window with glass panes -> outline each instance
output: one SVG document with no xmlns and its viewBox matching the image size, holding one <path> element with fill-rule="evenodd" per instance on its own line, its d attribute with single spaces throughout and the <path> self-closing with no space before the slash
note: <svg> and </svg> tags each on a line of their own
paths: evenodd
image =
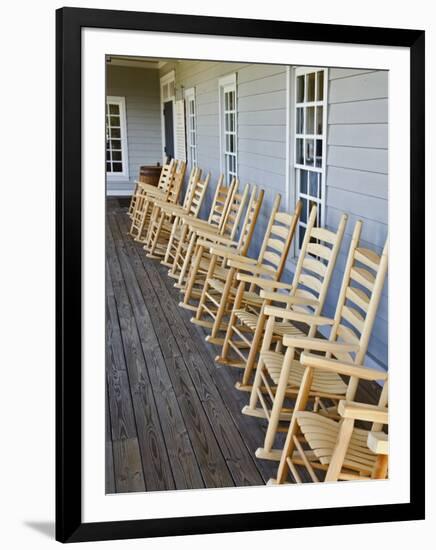
<svg viewBox="0 0 436 550">
<path fill-rule="evenodd" d="M 236 75 L 231 75 L 226 79 L 229 81 L 221 85 L 221 116 L 222 138 L 222 156 L 223 166 L 226 182 L 230 183 L 233 178 L 237 176 L 237 111 L 236 88 Z"/>
<path fill-rule="evenodd" d="M 197 166 L 197 140 L 196 117 L 196 110 L 195 93 L 194 89 L 190 89 L 185 92 L 186 109 L 187 125 L 187 138 L 188 146 L 189 160 L 192 166 Z"/>
<path fill-rule="evenodd" d="M 106 103 L 106 171 L 108 175 L 127 176 L 127 158 L 125 143 L 125 119 L 124 98 L 120 98 L 108 97 Z"/>
<path fill-rule="evenodd" d="M 298 242 L 300 248 L 303 241 L 310 210 L 314 203 L 318 208 L 317 219 L 317 225 L 322 226 L 324 222 L 325 188 L 326 127 L 327 91 L 328 78 L 327 69 L 311 69 L 297 68 L 295 74 L 295 138 L 294 161 L 297 198 L 302 200 L 302 209 L 298 229 Z"/>
</svg>

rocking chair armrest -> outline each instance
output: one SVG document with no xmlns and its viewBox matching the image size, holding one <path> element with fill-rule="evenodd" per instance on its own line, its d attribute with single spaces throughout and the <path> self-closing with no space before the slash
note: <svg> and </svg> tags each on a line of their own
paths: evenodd
<svg viewBox="0 0 436 550">
<path fill-rule="evenodd" d="M 159 201 L 155 201 L 155 206 L 157 206 L 163 210 L 165 211 L 165 213 L 171 214 L 175 216 L 189 216 L 189 213 L 186 208 L 181 205 L 170 203 L 166 201 L 162 200 L 157 200 Z"/>
<path fill-rule="evenodd" d="M 254 260 L 241 255 L 237 246 L 238 243 L 234 243 L 234 245 L 224 246 L 226 245 L 214 244 L 212 247 L 211 245 L 209 250 L 210 254 L 215 255 L 227 260 L 236 260 L 249 263 Z"/>
<path fill-rule="evenodd" d="M 140 190 L 148 195 L 156 197 L 165 197 L 168 193 L 154 186 L 149 184 L 139 183 L 138 185 Z"/>
<path fill-rule="evenodd" d="M 384 432 L 372 431 L 374 432 L 369 432 L 367 440 L 367 444 L 369 449 L 375 454 L 380 455 L 388 455 L 389 453 L 388 435 Z"/>
<path fill-rule="evenodd" d="M 267 288 L 280 289 L 291 290 L 292 284 L 285 283 L 269 279 L 264 279 L 256 276 L 252 276 L 244 273 L 237 273 L 237 280 L 252 284 L 256 284 L 259 288 Z"/>
<path fill-rule="evenodd" d="M 371 381 L 387 379 L 387 373 L 371 368 L 351 363 L 343 362 L 332 358 L 328 358 L 306 352 L 302 352 L 300 359 L 301 365 L 314 367 L 320 370 L 328 371 L 343 375 Z M 306 347 L 313 349 L 310 345 Z M 342 349 L 341 351 L 346 351 Z"/>
<path fill-rule="evenodd" d="M 271 291 L 261 290 L 260 294 L 261 298 L 275 302 L 280 302 L 285 303 L 289 305 L 293 305 L 314 306 L 314 307 L 318 306 L 318 301 L 315 299 L 311 299 L 299 296 L 290 296 L 282 293 Z M 292 285 L 288 285 L 288 287 L 292 288 Z"/>
<path fill-rule="evenodd" d="M 196 234 L 198 238 L 204 241 L 204 246 L 210 247 L 215 245 L 213 244 L 223 244 L 223 245 L 236 247 L 238 243 L 230 238 L 226 236 L 215 233 L 211 231 L 200 229 L 194 229 Z"/>
<path fill-rule="evenodd" d="M 359 346 L 354 344 L 347 344 L 339 342 L 333 342 L 325 339 L 317 338 L 313 338 L 302 336 L 285 335 L 283 338 L 283 344 L 288 347 L 294 347 L 304 349 L 308 349 L 316 351 L 321 351 L 335 353 L 343 353 L 356 352 L 359 350 Z M 270 309 L 272 306 L 268 306 L 265 310 Z"/>
<path fill-rule="evenodd" d="M 294 311 L 290 309 L 277 307 L 278 306 L 266 305 L 264 311 L 265 315 L 288 320 L 300 322 L 310 325 L 330 325 L 334 323 L 334 320 L 329 318 L 317 315 L 313 315 Z M 328 342 L 330 341 L 316 338 L 296 337 L 296 339 L 307 341 L 315 340 L 317 342 Z M 286 344 L 285 339 L 283 344 L 291 346 L 294 343 Z M 300 347 L 298 343 L 295 347 Z M 306 347 L 305 345 L 301 347 Z"/>
<path fill-rule="evenodd" d="M 338 413 L 344 418 L 348 418 L 358 420 L 378 423 L 383 424 L 388 424 L 388 410 L 384 407 L 380 407 L 375 405 L 365 404 L 353 401 L 341 400 L 338 406 Z"/>
<path fill-rule="evenodd" d="M 245 263 L 239 259 L 235 260 L 229 260 L 228 263 L 229 267 L 234 267 L 241 270 L 246 271 L 253 275 L 273 275 L 272 270 L 265 267 L 259 264 Z M 257 277 L 256 280 L 257 282 Z"/>
<path fill-rule="evenodd" d="M 198 231 L 202 230 L 210 234 L 219 234 L 219 230 L 217 226 L 212 225 L 206 220 L 196 218 L 192 218 L 186 214 L 181 216 L 181 220 L 188 225 L 191 231 Z"/>
</svg>

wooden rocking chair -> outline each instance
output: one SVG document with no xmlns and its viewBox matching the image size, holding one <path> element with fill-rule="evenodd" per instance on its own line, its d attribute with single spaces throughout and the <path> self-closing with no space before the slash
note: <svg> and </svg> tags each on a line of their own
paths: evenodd
<svg viewBox="0 0 436 550">
<path fill-rule="evenodd" d="M 258 258 L 245 257 L 248 250 L 249 242 L 246 242 L 246 247 L 239 246 L 239 250 L 215 245 L 207 251 L 213 255 L 206 278 L 203 285 L 198 305 L 195 309 L 196 315 L 190 321 L 205 328 L 211 329 L 211 334 L 205 339 L 214 345 L 225 342 L 217 337 L 219 331 L 226 330 L 228 326 L 222 322 L 224 317 L 230 313 L 235 298 L 237 285 L 236 276 L 239 268 L 229 265 L 229 261 L 238 261 L 253 268 L 264 265 L 265 269 L 271 268 L 270 264 L 264 260 L 264 256 L 271 243 L 275 240 L 274 231 L 278 231 L 286 241 L 288 236 L 285 227 L 274 223 L 279 212 L 281 195 L 277 194 L 274 201 L 270 217 Z M 290 243 L 293 235 L 294 226 L 290 223 L 288 227 Z M 212 322 L 202 318 L 205 314 L 211 316 Z M 191 297 L 185 292 L 185 303 Z M 251 233 L 254 229 L 254 224 L 250 226 Z M 288 246 L 285 241 L 284 247 Z"/>
<path fill-rule="evenodd" d="M 301 357 L 301 363 L 305 368 L 304 379 L 312 378 L 314 369 L 319 372 L 348 376 L 352 379 L 381 380 L 385 382 L 377 406 L 364 403 L 358 403 L 347 399 L 339 401 L 338 410 L 339 421 L 329 418 L 317 412 L 303 411 L 308 394 L 307 387 L 302 386 L 297 398 L 299 410 L 294 412 L 280 460 L 276 480 L 270 480 L 268 484 L 284 484 L 290 473 L 296 483 L 302 482 L 297 466 L 303 466 L 307 471 L 312 482 L 345 480 L 386 479 L 388 469 L 388 435 L 382 429 L 383 425 L 388 425 L 388 374 L 378 370 L 303 353 Z M 373 423 L 370 430 L 355 427 L 356 420 Z"/>
<path fill-rule="evenodd" d="M 148 227 L 153 209 L 156 200 L 163 200 L 172 204 L 176 203 L 180 194 L 184 178 L 186 167 L 186 161 L 178 161 L 176 167 L 172 170 L 172 175 L 168 176 L 167 185 L 167 189 L 163 191 L 152 186 L 141 184 L 142 194 L 138 199 L 136 209 L 132 220 L 132 224 L 130 232 L 136 241 L 144 243 L 146 238 Z"/>
<path fill-rule="evenodd" d="M 381 296 L 387 269 L 387 243 L 381 257 L 372 251 L 358 247 L 362 224 L 359 220 L 355 226 L 341 286 L 335 315 L 333 319 L 316 315 L 309 315 L 271 306 L 265 307 L 265 313 L 269 318 L 266 326 L 264 339 L 248 406 L 243 409 L 242 413 L 269 419 L 263 448 L 257 449 L 256 456 L 260 458 L 279 460 L 282 452 L 272 449 L 281 420 L 287 424 L 292 418 L 293 409 L 284 407 L 285 398 L 295 397 L 303 385 L 307 391 L 307 398 L 313 401 L 315 410 L 321 408 L 325 414 L 337 415 L 337 403 L 346 396 L 350 400 L 354 399 L 357 386 L 357 380 L 352 379 L 346 384 L 341 376 L 335 374 L 315 371 L 310 382 L 304 379 L 304 369 L 297 358 L 296 350 L 323 352 L 328 359 L 333 356 L 340 360 L 359 366 L 364 361 Z M 283 343 L 287 348 L 285 354 L 271 350 L 272 335 L 277 325 L 277 319 L 305 323 L 311 327 L 309 336 L 288 334 L 283 336 Z M 329 340 L 313 336 L 317 328 L 331 325 Z M 329 409 L 323 404 L 324 399 L 334 403 Z M 297 401 L 293 410 L 301 410 Z M 272 407 L 267 406 L 267 399 L 271 401 Z"/>
<path fill-rule="evenodd" d="M 238 230 L 242 215 L 245 209 L 248 199 L 250 185 L 246 184 L 242 193 L 237 192 L 239 185 L 238 180 L 235 180 L 235 186 L 232 194 L 231 199 L 228 203 L 226 212 L 224 214 L 220 228 L 210 227 L 200 220 L 192 220 L 185 217 L 182 222 L 189 226 L 186 235 L 185 242 L 180 245 L 178 253 L 178 264 L 181 263 L 181 267 L 175 287 L 183 291 L 189 283 L 189 276 L 191 265 L 196 250 L 197 240 L 207 238 L 210 240 L 214 237 L 217 241 L 225 239 L 233 242 Z M 205 270 L 203 280 L 206 274 L 207 270 Z"/>
<path fill-rule="evenodd" d="M 194 225 L 209 229 L 218 233 L 221 231 L 226 219 L 226 214 L 230 203 L 236 190 L 237 183 L 235 179 L 228 187 L 224 182 L 224 176 L 221 174 L 216 187 L 214 196 L 207 220 L 196 219 Z M 189 233 L 190 227 L 193 223 L 193 220 L 188 220 L 188 223 L 183 223 L 183 216 L 181 218 L 183 230 L 181 236 L 168 246 L 165 256 L 161 263 L 169 268 L 168 275 L 173 278 L 178 279 L 182 268 L 187 246 L 187 236 Z"/>
<path fill-rule="evenodd" d="M 144 249 L 148 251 L 147 257 L 158 259 L 165 257 L 168 246 L 171 246 L 170 242 L 180 237 L 183 225 L 182 218 L 197 218 L 210 180 L 210 175 L 209 173 L 203 181 L 201 178 L 201 170 L 194 167 L 191 176 L 183 205 L 173 205 L 163 201 L 156 201 L 154 207 L 152 217 L 149 226 L 146 241 Z"/>
<path fill-rule="evenodd" d="M 315 204 L 311 210 L 293 280 L 291 284 L 268 280 L 251 274 L 243 273 L 246 269 L 240 271 L 235 278 L 240 281 L 237 294 L 223 343 L 221 354 L 216 360 L 221 363 L 245 369 L 242 384 L 237 384 L 237 389 L 250 390 L 249 382 L 260 348 L 267 318 L 264 312 L 265 307 L 271 303 L 271 297 L 277 297 L 278 301 L 287 304 L 287 309 L 306 312 L 321 311 L 324 303 L 333 269 L 343 236 L 347 217 L 343 216 L 336 233 L 315 227 L 317 209 Z M 289 323 L 282 323 L 273 337 L 282 337 L 284 333 L 300 334 L 301 330 Z M 321 245 L 310 242 L 322 238 L 328 241 L 328 246 L 322 251 L 325 259 L 315 259 L 312 250 Z M 251 295 L 256 287 L 260 290 L 258 307 L 254 309 L 252 303 L 246 297 Z M 212 334 L 208 340 L 212 343 L 222 343 Z M 246 357 L 241 350 L 244 345 L 250 349 Z M 228 356 L 231 349 L 239 358 L 233 359 Z M 250 343 L 247 337 L 247 333 L 254 334 Z M 286 292 L 271 292 L 278 289 Z M 286 260 L 286 255 L 282 260 L 283 266 Z M 271 243 L 276 244 L 274 238 Z"/>
<path fill-rule="evenodd" d="M 189 302 L 193 299 L 198 299 L 204 295 L 204 290 L 208 285 L 208 278 L 215 277 L 217 291 L 209 298 L 213 305 L 209 307 L 203 303 L 202 307 L 206 309 L 214 317 L 212 309 L 215 305 L 218 309 L 223 301 L 218 303 L 229 271 L 233 269 L 228 267 L 226 263 L 229 258 L 237 259 L 245 257 L 249 248 L 263 200 L 264 191 L 254 186 L 251 193 L 238 241 L 233 241 L 230 237 L 214 235 L 197 229 L 196 234 L 197 238 L 196 249 L 189 273 L 187 284 L 184 290 L 184 298 L 180 305 L 187 309 L 197 310 L 198 306 Z M 202 326 L 211 326 L 200 321 L 194 317 L 191 321 Z"/>
<path fill-rule="evenodd" d="M 311 210 L 291 285 L 283 292 L 278 292 L 273 288 L 264 287 L 259 283 L 261 290 L 260 295 L 264 300 L 262 307 L 257 317 L 239 306 L 235 305 L 234 321 L 249 326 L 254 333 L 253 342 L 256 344 L 251 347 L 245 364 L 241 383 L 236 384 L 237 389 L 249 392 L 252 388 L 250 384 L 252 376 L 265 335 L 265 328 L 267 319 L 264 309 L 274 303 L 278 303 L 288 311 L 293 311 L 296 315 L 295 322 L 299 322 L 299 314 L 313 316 L 318 316 L 322 312 L 341 245 L 347 222 L 347 216 L 343 214 L 338 225 L 336 232 L 322 228 L 316 227 L 317 208 L 315 204 Z M 279 323 L 275 323 L 267 338 L 270 346 L 274 341 L 278 352 L 281 348 L 281 339 L 286 334 L 304 334 L 300 326 L 286 319 Z M 241 285 L 245 285 L 246 275 L 240 274 Z M 231 323 L 229 323 L 228 336 L 232 338 Z M 314 335 L 316 326 L 313 326 L 309 335 Z M 227 348 L 223 348 L 223 352 L 227 352 Z"/>
<path fill-rule="evenodd" d="M 167 191 L 176 166 L 175 160 L 174 159 L 164 164 L 162 169 L 157 186 L 153 186 L 139 181 L 135 181 L 135 187 L 129 207 L 128 213 L 129 217 L 133 220 L 137 212 L 141 210 L 143 206 L 143 202 L 148 192 L 164 197 Z"/>
</svg>

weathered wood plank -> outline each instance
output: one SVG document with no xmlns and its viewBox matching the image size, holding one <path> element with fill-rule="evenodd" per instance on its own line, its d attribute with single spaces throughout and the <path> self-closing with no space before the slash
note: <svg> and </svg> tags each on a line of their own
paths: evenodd
<svg viewBox="0 0 436 550">
<path fill-rule="evenodd" d="M 147 293 L 151 284 L 156 294 L 155 300 L 159 300 L 161 310 L 165 314 L 169 326 L 179 347 L 194 387 L 202 403 L 216 437 L 221 450 L 226 460 L 236 486 L 263 484 L 263 480 L 228 410 L 224 404 L 218 388 L 208 370 L 206 363 L 211 362 L 209 357 L 204 358 L 199 350 L 204 344 L 193 339 L 184 322 L 192 326 L 188 319 L 183 319 L 182 312 L 177 306 L 173 296 L 169 294 L 165 282 L 166 276 L 161 274 L 157 268 L 158 264 L 142 259 L 143 255 L 133 241 L 126 244 L 131 255 L 135 255 L 137 259 L 133 261 L 138 281 Z M 126 229 L 123 220 L 118 217 L 121 233 Z M 153 298 L 152 296 L 147 299 L 147 305 Z M 147 274 L 145 278 L 144 268 Z"/>
<path fill-rule="evenodd" d="M 132 307 L 129 312 L 125 312 L 122 316 L 130 316 L 135 319 L 141 336 L 140 342 L 147 364 L 147 369 L 151 382 L 150 386 L 154 391 L 164 438 L 170 458 L 171 465 L 177 488 L 203 488 L 206 481 L 214 486 L 219 480 L 212 481 L 214 477 L 215 459 L 212 455 L 217 451 L 219 456 L 219 448 L 214 449 L 211 453 L 211 472 L 197 464 L 201 448 L 197 449 L 192 441 L 192 434 L 186 422 L 186 415 L 194 415 L 195 411 L 190 412 L 191 404 L 186 400 L 181 404 L 168 371 L 172 371 L 181 359 L 179 350 L 175 342 L 167 338 L 168 328 L 164 331 L 161 342 L 157 339 L 153 326 L 161 313 L 153 310 L 153 319 L 147 308 L 151 308 L 151 303 L 147 301 L 147 307 L 137 282 L 128 259 L 122 237 L 112 219 L 109 224 L 115 234 L 117 248 L 116 252 L 119 256 L 127 286 L 127 295 L 125 299 L 131 301 Z M 194 423 L 193 429 L 197 428 Z"/>
<path fill-rule="evenodd" d="M 162 369 L 166 369 L 169 376 L 186 425 L 201 473 L 206 487 L 214 487 L 235 486 L 209 423 L 194 388 L 186 368 L 184 360 L 181 356 L 180 351 L 162 312 L 155 294 L 150 284 L 139 287 L 137 282 L 127 253 L 126 244 L 114 218 L 109 215 L 109 223 L 116 242 L 118 254 L 123 268 L 128 290 L 131 294 L 131 299 L 135 316 L 147 315 L 152 322 L 157 337 L 157 341 L 161 346 L 164 359 Z M 147 313 L 147 309 L 153 311 L 153 315 Z"/>
<path fill-rule="evenodd" d="M 115 479 L 115 474 L 113 454 L 113 445 L 111 440 L 107 440 L 105 446 L 105 494 L 112 494 L 116 492 Z"/>
<path fill-rule="evenodd" d="M 131 439 L 124 439 L 112 442 L 113 447 L 116 491 L 119 493 L 134 492 L 140 492 L 145 491 L 145 485 L 138 442 L 136 438 Z"/>
<path fill-rule="evenodd" d="M 124 211 L 117 207 L 109 211 L 109 241 L 112 240 L 112 249 L 108 248 L 108 253 L 115 256 L 116 261 L 111 263 L 110 270 L 116 282 L 114 288 L 108 287 L 108 316 L 115 316 L 115 329 L 111 329 L 111 345 L 122 339 L 120 350 L 126 354 L 126 364 L 132 398 L 135 403 L 135 389 L 143 389 L 140 383 L 133 380 L 130 364 L 132 349 L 126 350 L 131 345 L 132 335 L 126 336 L 126 332 L 133 333 L 133 353 L 141 357 L 148 381 L 141 383 L 152 388 L 166 448 L 174 432 L 167 432 L 166 428 L 174 428 L 173 410 L 178 416 L 180 429 L 184 432 L 192 450 L 192 459 L 201 473 L 207 472 L 214 480 L 204 479 L 201 486 L 226 486 L 216 481 L 222 473 L 222 466 L 210 460 L 211 449 L 203 446 L 208 444 L 226 465 L 231 485 L 256 485 L 276 475 L 277 463 L 254 459 L 254 451 L 263 442 L 266 423 L 243 415 L 239 412 L 249 397 L 243 392 L 239 392 L 232 387 L 240 374 L 235 370 L 216 367 L 212 360 L 215 353 L 204 341 L 201 329 L 190 323 L 191 313 L 176 307 L 180 297 L 161 264 L 147 260 L 142 249 L 125 235 L 127 219 Z M 120 449 L 113 449 L 115 471 L 128 461 L 120 461 Z M 368 395 L 374 395 L 374 389 L 366 386 L 359 390 L 368 402 Z M 129 477 L 120 471 L 123 483 L 115 481 L 116 488 L 128 485 Z M 141 449 L 142 467 L 146 468 L 144 457 L 150 456 Z M 172 468 L 174 464 L 171 452 L 167 450 Z M 164 421 L 161 415 L 164 409 L 168 412 Z M 112 452 L 107 452 L 106 459 L 110 459 Z M 137 417 L 137 408 L 134 404 L 135 420 Z M 167 404 L 176 408 L 168 411 Z M 178 484 L 173 470 L 176 489 Z M 109 462 L 106 467 L 109 472 L 111 467 Z M 166 403 L 159 409 L 161 401 Z"/>
<path fill-rule="evenodd" d="M 131 388 L 131 392 L 137 429 L 137 436 L 143 459 L 144 475 L 147 490 L 162 490 L 174 488 L 174 482 L 159 420 L 159 416 L 146 367 L 139 336 L 124 284 L 114 245 L 108 227 L 108 237 L 107 244 L 109 269 L 111 273 L 114 292 L 119 313 L 120 331 Z M 111 321 L 115 324 L 116 320 L 111 317 Z"/>
<path fill-rule="evenodd" d="M 105 449 L 105 493 L 110 494 L 116 492 L 115 486 L 114 467 L 112 443 L 111 436 L 112 436 L 110 415 L 107 383 L 106 381 L 105 388 L 105 442 L 106 440 Z"/>
<path fill-rule="evenodd" d="M 114 362 L 113 355 L 111 347 L 107 346 L 107 373 L 109 393 L 109 407 L 111 419 L 112 440 L 135 438 L 137 434 L 129 382 L 126 371 L 118 370 Z"/>
</svg>

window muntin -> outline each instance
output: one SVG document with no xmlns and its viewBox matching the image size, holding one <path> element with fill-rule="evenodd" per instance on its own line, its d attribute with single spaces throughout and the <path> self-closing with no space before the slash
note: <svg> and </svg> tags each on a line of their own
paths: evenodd
<svg viewBox="0 0 436 550">
<path fill-rule="evenodd" d="M 126 132 L 125 115 L 125 107 L 124 98 L 117 98 L 108 96 L 106 102 L 106 173 L 111 176 L 128 177 L 127 162 Z"/>
<path fill-rule="evenodd" d="M 327 69 L 319 68 L 312 68 L 308 69 L 298 68 L 295 73 L 295 128 L 294 161 L 297 200 L 301 198 L 303 207 L 298 227 L 298 248 L 300 248 L 303 241 L 310 209 L 314 203 L 318 206 L 317 225 L 321 227 L 324 223 L 325 192 L 326 130 L 327 88 Z"/>
<path fill-rule="evenodd" d="M 187 131 L 188 156 L 191 166 L 197 166 L 198 162 L 197 157 L 197 117 L 196 108 L 195 93 L 194 88 L 186 91 L 185 95 L 186 107 Z"/>
<path fill-rule="evenodd" d="M 226 182 L 230 183 L 233 178 L 237 176 L 237 105 L 236 82 L 236 75 L 230 75 L 220 80 L 220 95 L 221 107 L 220 111 L 221 123 L 221 140 L 222 162 L 222 167 L 225 177 Z"/>
</svg>

